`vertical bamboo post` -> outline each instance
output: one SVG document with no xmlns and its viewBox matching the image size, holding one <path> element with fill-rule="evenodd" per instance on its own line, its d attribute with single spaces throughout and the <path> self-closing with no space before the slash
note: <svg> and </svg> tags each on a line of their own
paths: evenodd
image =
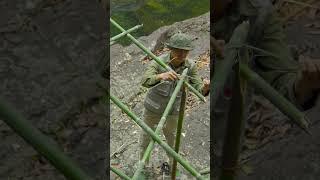
<svg viewBox="0 0 320 180">
<path fill-rule="evenodd" d="M 239 63 L 237 63 L 235 67 L 235 72 L 233 84 L 233 93 L 231 102 L 231 106 L 229 110 L 229 114 L 227 124 L 226 134 L 224 143 L 223 147 L 222 168 L 220 179 L 223 180 L 234 180 L 238 169 L 238 163 L 242 145 L 242 141 L 245 127 L 245 122 L 246 120 L 244 112 L 246 108 L 244 102 L 246 91 L 247 83 L 240 75 L 240 62 L 243 64 L 247 64 L 249 61 L 249 57 L 248 52 L 244 47 L 240 51 Z"/>
<path fill-rule="evenodd" d="M 232 98 L 231 106 L 229 112 L 229 116 L 227 122 L 227 126 L 225 138 L 223 148 L 222 165 L 222 169 L 221 173 L 220 180 L 234 180 L 236 175 L 236 171 L 238 167 L 238 161 L 240 149 L 241 148 L 240 137 L 242 133 L 244 121 L 243 112 L 243 100 L 242 96 L 240 92 L 240 84 L 239 77 L 240 76 L 236 75 L 236 79 L 233 86 L 234 92 Z"/>
<path fill-rule="evenodd" d="M 238 26 L 234 31 L 232 36 L 228 44 L 225 48 L 225 57 L 223 60 L 219 60 L 220 65 L 219 63 L 218 69 L 215 64 L 215 67 L 214 74 L 212 78 L 213 86 L 211 97 L 212 102 L 213 106 L 215 106 L 217 102 L 217 100 L 223 89 L 228 76 L 231 74 L 232 68 L 234 65 L 236 61 L 234 60 L 236 59 L 238 55 L 238 51 L 240 47 L 236 47 L 246 42 L 247 36 L 249 29 L 250 26 L 248 22 L 244 22 Z"/>
<path fill-rule="evenodd" d="M 179 112 L 179 117 L 177 127 L 175 143 L 175 152 L 178 153 L 179 153 L 180 143 L 181 136 L 183 124 L 184 118 L 185 107 L 186 99 L 186 93 L 185 88 L 181 88 L 183 89 L 181 98 L 181 102 Z M 173 180 L 177 179 L 176 178 L 177 162 L 174 158 L 172 166 L 172 170 L 171 179 Z"/>
</svg>

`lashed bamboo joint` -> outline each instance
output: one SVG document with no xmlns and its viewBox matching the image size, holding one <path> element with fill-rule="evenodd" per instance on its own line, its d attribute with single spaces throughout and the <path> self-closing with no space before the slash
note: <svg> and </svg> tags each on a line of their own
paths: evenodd
<svg viewBox="0 0 320 180">
<path fill-rule="evenodd" d="M 128 34 L 129 33 L 134 31 L 142 27 L 144 25 L 138 25 L 136 26 L 132 27 L 134 28 L 130 28 L 130 29 L 115 36 L 111 38 L 110 39 L 110 45 L 113 45 L 116 40 Z"/>
</svg>

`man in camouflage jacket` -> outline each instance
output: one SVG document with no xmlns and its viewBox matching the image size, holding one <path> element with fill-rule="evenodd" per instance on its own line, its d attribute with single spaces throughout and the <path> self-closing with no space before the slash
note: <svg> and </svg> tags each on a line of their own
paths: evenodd
<svg viewBox="0 0 320 180">
<path fill-rule="evenodd" d="M 144 122 L 151 128 L 155 129 L 160 120 L 161 117 L 177 84 L 178 74 L 182 74 L 182 71 L 186 68 L 188 68 L 187 78 L 190 84 L 198 91 L 207 96 L 209 92 L 209 80 L 202 80 L 198 73 L 196 64 L 191 60 L 187 58 L 188 52 L 193 49 L 192 42 L 189 36 L 183 33 L 177 33 L 172 36 L 167 44 L 170 49 L 170 52 L 159 56 L 161 60 L 173 69 L 173 71 L 168 71 L 152 60 L 143 75 L 142 84 L 145 87 L 150 88 L 146 96 L 144 103 L 145 108 L 144 115 Z M 182 92 L 181 90 L 178 94 L 175 102 L 164 126 L 163 131 L 169 146 L 174 147 L 175 133 L 177 124 Z M 141 158 L 151 139 L 146 133 L 142 132 L 140 140 L 141 146 L 140 158 Z M 172 162 L 173 158 L 169 158 L 169 161 Z"/>
</svg>

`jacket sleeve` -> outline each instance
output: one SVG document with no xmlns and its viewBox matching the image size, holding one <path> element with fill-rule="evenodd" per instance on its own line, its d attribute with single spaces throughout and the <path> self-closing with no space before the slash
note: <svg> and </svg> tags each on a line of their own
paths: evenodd
<svg viewBox="0 0 320 180">
<path fill-rule="evenodd" d="M 267 55 L 261 53 L 257 53 L 254 59 L 254 61 L 257 73 L 265 79 L 269 83 L 280 93 L 299 108 L 302 109 L 306 109 L 302 105 L 298 104 L 294 91 L 294 85 L 297 79 L 299 68 L 298 62 L 293 59 L 286 41 L 285 34 L 280 21 L 275 12 L 266 21 L 262 38 L 257 43 L 258 48 L 265 50 L 273 54 L 273 56 Z"/>
<path fill-rule="evenodd" d="M 190 85 L 195 88 L 195 89 L 201 93 L 202 93 L 202 90 L 204 86 L 203 82 L 201 78 L 198 73 L 198 69 L 196 64 L 195 64 L 192 66 L 191 67 L 189 75 L 190 76 L 189 79 Z"/>
<path fill-rule="evenodd" d="M 146 70 L 143 76 L 142 81 L 142 86 L 149 88 L 159 83 L 161 81 L 156 79 L 156 76 L 159 72 L 159 68 L 157 63 L 153 61 L 151 61 Z"/>
</svg>

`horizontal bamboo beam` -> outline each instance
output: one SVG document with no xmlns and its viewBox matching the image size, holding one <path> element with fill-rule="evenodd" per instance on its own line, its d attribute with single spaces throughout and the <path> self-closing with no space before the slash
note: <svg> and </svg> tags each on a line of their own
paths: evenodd
<svg viewBox="0 0 320 180">
<path fill-rule="evenodd" d="M 289 117 L 292 120 L 301 128 L 309 134 L 310 134 L 309 130 L 308 129 L 309 125 L 308 120 L 305 114 L 300 111 L 290 102 L 278 92 L 257 74 L 251 70 L 250 70 L 248 66 L 243 64 L 240 64 L 240 74 L 256 89 L 261 92 L 264 97 L 266 98 L 273 104 L 283 113 Z"/>
<path fill-rule="evenodd" d="M 136 123 L 148 134 L 150 135 L 152 139 L 158 143 L 167 153 L 175 159 L 189 172 L 195 177 L 200 180 L 204 180 L 205 178 L 201 176 L 201 174 L 194 169 L 182 156 L 174 151 L 167 143 L 163 142 L 159 136 L 145 123 L 136 115 L 132 112 L 131 112 L 127 106 L 122 103 L 119 99 L 108 92 L 107 92 L 110 99 L 124 112 Z"/>
<path fill-rule="evenodd" d="M 111 38 L 110 39 L 110 45 L 112 45 L 114 41 L 115 41 L 120 38 L 128 34 L 129 33 L 130 33 L 142 27 L 143 25 L 142 23 L 141 25 L 137 25 L 124 32 L 121 33 Z"/>
<path fill-rule="evenodd" d="M 36 127 L 32 126 L 32 123 L 23 118 L 21 115 L 6 104 L 0 100 L 0 119 L 2 120 L 16 132 L 20 136 L 38 152 L 42 155 L 57 169 L 68 179 L 73 180 L 94 180 L 89 176 L 81 169 L 69 158 L 56 146 L 55 142 L 39 131 Z"/>
<path fill-rule="evenodd" d="M 132 35 L 128 34 L 127 33 L 127 37 L 142 50 L 153 59 L 160 65 L 164 68 L 169 71 L 173 71 L 173 69 L 171 68 L 161 60 L 148 49 L 141 43 L 135 38 Z M 188 81 L 183 81 L 190 90 L 192 92 L 203 101 L 205 102 L 206 101 L 204 96 L 187 82 Z M 126 30 L 124 29 L 116 22 L 111 18 L 110 17 L 110 22 L 120 30 L 120 31 L 125 32 Z"/>
</svg>

